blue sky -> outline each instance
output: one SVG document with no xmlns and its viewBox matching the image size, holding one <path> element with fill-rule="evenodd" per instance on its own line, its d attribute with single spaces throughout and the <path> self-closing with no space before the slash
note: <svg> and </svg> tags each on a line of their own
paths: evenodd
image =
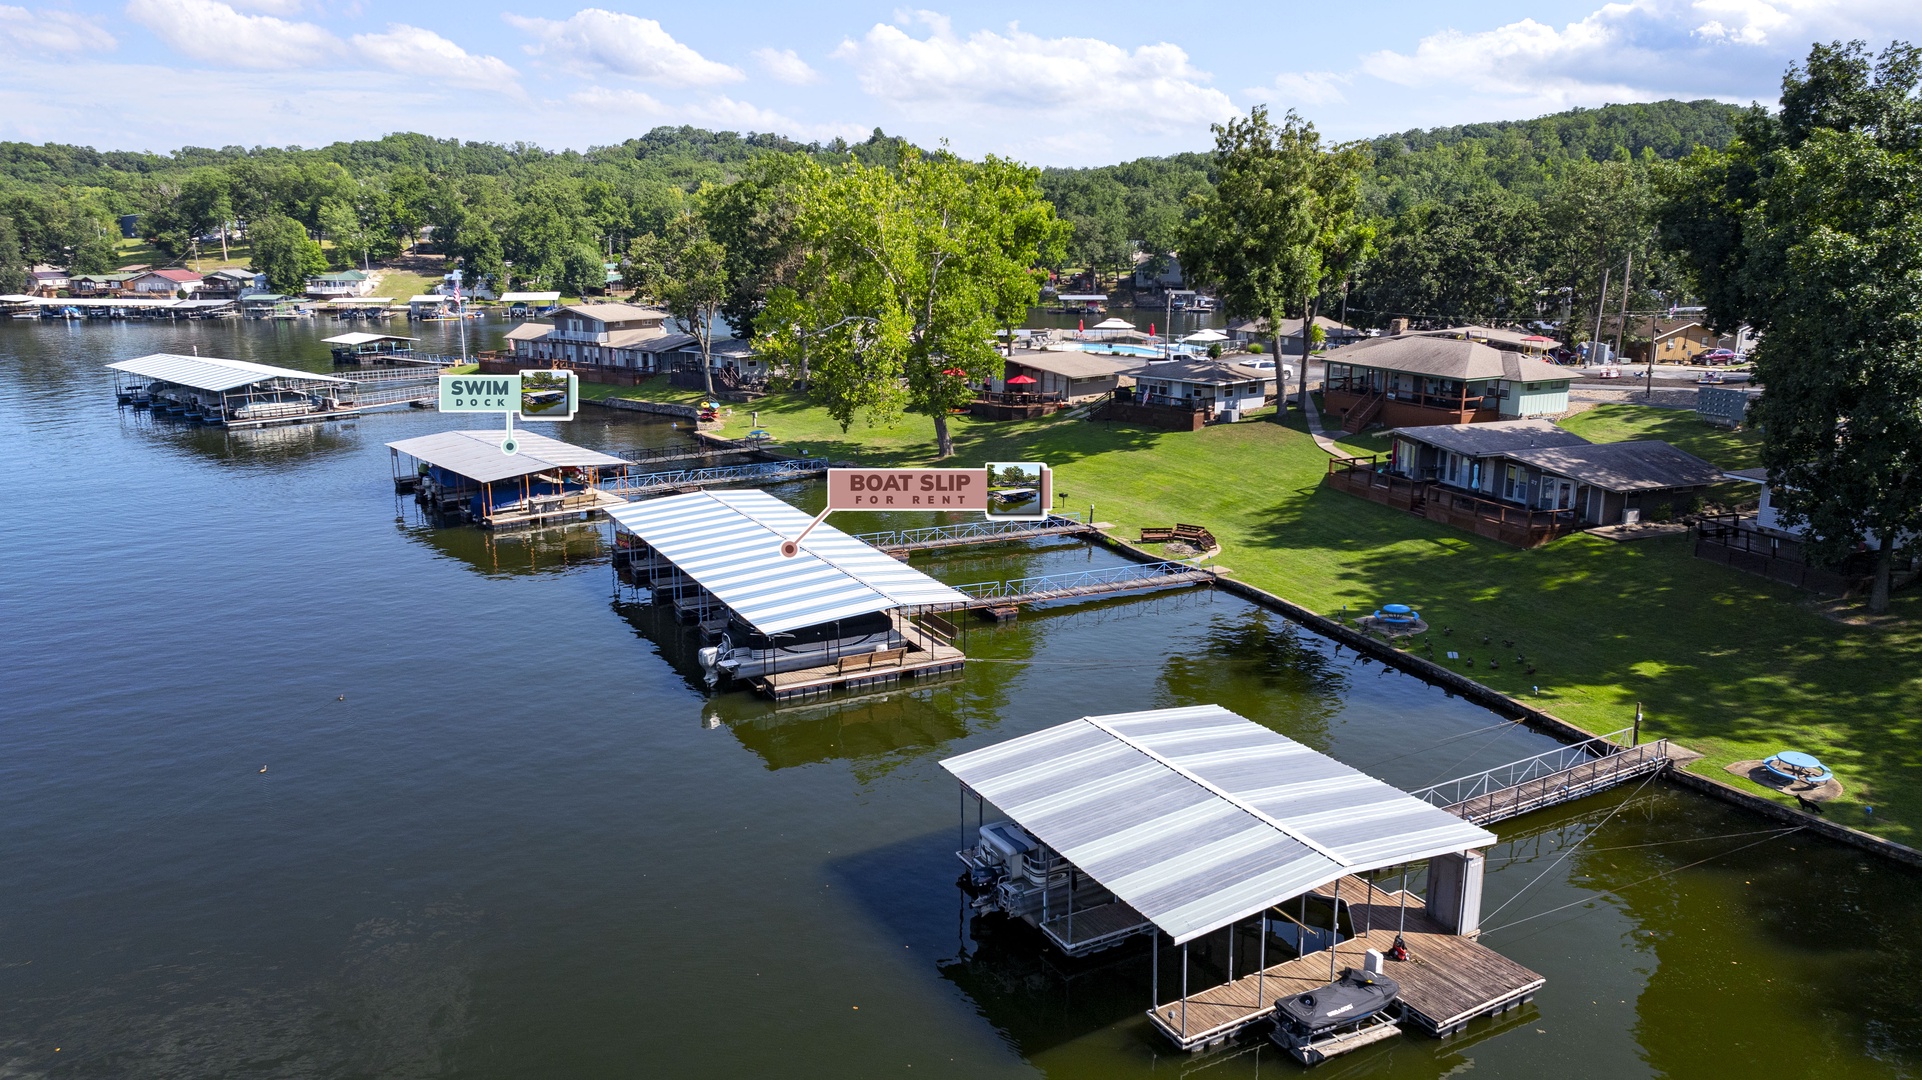
<svg viewBox="0 0 1922 1080">
<path fill-rule="evenodd" d="M 616 142 L 664 123 L 781 133 L 804 139 L 861 138 L 876 127 L 975 156 L 992 151 L 1040 164 L 1095 164 L 1209 146 L 1208 125 L 1258 103 L 1298 110 L 1336 138 L 1479 120 L 1523 118 L 1576 106 L 1676 97 L 1773 102 L 1782 71 L 1817 39 L 1922 40 L 1922 4 L 1914 0 L 1502 0 L 1480 3 L 978 3 L 927 8 L 709 0 L 704 4 L 586 7 L 571 2 L 373 3 L 366 0 L 76 0 L 22 7 L 0 3 L 0 138 L 159 151 L 183 145 L 320 144 L 399 131 L 578 148 Z"/>
</svg>

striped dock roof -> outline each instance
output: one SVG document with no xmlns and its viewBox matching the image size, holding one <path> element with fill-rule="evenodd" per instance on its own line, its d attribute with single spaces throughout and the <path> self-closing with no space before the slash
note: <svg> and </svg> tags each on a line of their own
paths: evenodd
<svg viewBox="0 0 1922 1080">
<path fill-rule="evenodd" d="M 792 559 L 781 555 L 782 542 L 800 535 L 813 517 L 760 490 L 717 490 L 646 500 L 607 511 L 622 529 L 634 533 L 756 630 L 771 635 L 860 615 L 924 605 L 965 604 L 968 597 L 868 545 L 824 523 L 811 530 Z"/>
<path fill-rule="evenodd" d="M 941 766 L 1181 944 L 1347 875 L 1491 845 L 1495 835 L 1215 704 L 1083 718 L 944 760 Z"/>
</svg>

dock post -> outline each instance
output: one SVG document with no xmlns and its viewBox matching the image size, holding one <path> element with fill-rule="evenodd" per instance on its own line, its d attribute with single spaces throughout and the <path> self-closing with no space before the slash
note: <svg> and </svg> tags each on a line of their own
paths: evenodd
<svg viewBox="0 0 1922 1080">
<path fill-rule="evenodd" d="M 1268 920 L 1267 909 L 1264 909 L 1259 918 L 1259 931 L 1257 993 L 1256 1009 L 1259 1011 L 1263 1003 L 1264 986 L 1266 965 L 1265 960 L 1265 947 L 1268 934 Z"/>
<path fill-rule="evenodd" d="M 1632 746 L 1639 746 L 1639 731 L 1643 718 L 1643 707 L 1642 702 L 1637 702 L 1631 745 Z"/>
<path fill-rule="evenodd" d="M 1180 1008 L 1180 1026 L 1181 1034 L 1184 1040 L 1186 1036 L 1186 1009 L 1188 993 L 1188 946 L 1185 942 L 1182 946 L 1182 992 Z"/>
<path fill-rule="evenodd" d="M 1152 944 L 1151 949 L 1151 1013 L 1159 1008 L 1159 980 L 1158 975 L 1159 941 L 1159 929 L 1155 927 L 1151 931 Z"/>
<path fill-rule="evenodd" d="M 1339 938 L 1338 923 L 1340 882 L 1337 878 L 1333 892 L 1331 904 L 1330 973 L 1330 981 L 1334 982 L 1336 978 L 1337 960 L 1336 948 Z"/>
</svg>

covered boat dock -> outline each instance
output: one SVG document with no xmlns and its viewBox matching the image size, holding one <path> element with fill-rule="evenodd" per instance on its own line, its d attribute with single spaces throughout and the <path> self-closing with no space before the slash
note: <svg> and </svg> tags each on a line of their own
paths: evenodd
<svg viewBox="0 0 1922 1080">
<path fill-rule="evenodd" d="M 158 353 L 106 365 L 116 372 L 116 395 L 120 403 L 198 422 L 237 427 L 327 419 L 358 413 L 368 406 L 356 405 L 356 383 L 336 376 L 221 358 Z"/>
<path fill-rule="evenodd" d="M 672 604 L 683 621 L 695 622 L 712 645 L 701 653 L 702 664 L 713 676 L 740 679 L 780 701 L 960 671 L 965 657 L 952 643 L 953 628 L 937 611 L 964 607 L 970 598 L 877 549 L 824 523 L 811 528 L 812 516 L 758 489 L 697 492 L 617 506 L 607 512 L 615 524 L 616 568 L 626 583 L 650 593 L 655 603 Z M 807 534 L 794 557 L 782 556 L 782 543 Z"/>
<path fill-rule="evenodd" d="M 1478 943 L 1483 849 L 1497 840 L 1486 830 L 1216 705 L 1081 718 L 941 762 L 962 784 L 963 844 L 967 844 L 967 796 L 973 794 L 977 843 L 960 851 L 975 909 L 1025 920 L 1070 957 L 1086 955 L 1140 934 L 1153 938 L 1150 1022 L 1179 1048 L 1193 1051 L 1219 1043 L 1274 1015 L 1277 1000 L 1322 986 L 1404 941 L 1412 961 L 1386 963 L 1386 974 L 1401 985 L 1398 1020 L 1434 1035 L 1451 1035 L 1477 1017 L 1505 1011 L 1530 1000 L 1544 979 Z M 1205 988 L 1191 986 L 1190 951 L 1201 950 L 1226 980 Z M 1427 896 L 1375 885 L 1386 870 L 1424 875 Z M 990 802 L 1008 817 L 992 821 L 984 810 Z"/>
<path fill-rule="evenodd" d="M 542 524 L 587 516 L 625 502 L 598 488 L 603 476 L 631 465 L 627 460 L 530 432 L 517 429 L 518 452 L 510 456 L 501 450 L 504 430 L 452 430 L 389 443 L 397 492 L 415 491 L 417 501 L 439 517 L 461 520 L 492 529 Z"/>
<path fill-rule="evenodd" d="M 423 361 L 413 354 L 413 344 L 417 339 L 403 335 L 359 331 L 355 331 L 324 338 L 323 343 L 328 344 L 335 364 L 340 366 L 393 364 Z"/>
</svg>

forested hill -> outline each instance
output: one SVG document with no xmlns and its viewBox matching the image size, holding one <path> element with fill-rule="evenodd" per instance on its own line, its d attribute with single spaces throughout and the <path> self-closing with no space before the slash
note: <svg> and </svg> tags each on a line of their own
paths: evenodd
<svg viewBox="0 0 1922 1080">
<path fill-rule="evenodd" d="M 1649 152 L 1662 159 L 1680 158 L 1697 146 L 1724 147 L 1735 134 L 1734 123 L 1742 108 L 1705 99 L 1687 102 L 1671 100 L 1642 104 L 1610 105 L 1595 109 L 1579 108 L 1530 120 L 1477 123 L 1379 136 L 1369 142 L 1379 156 L 1387 157 L 1472 143 L 1497 144 L 1514 139 L 1547 156 L 1584 156 L 1596 161 L 1607 160 L 1624 152 L 1635 158 Z"/>
<path fill-rule="evenodd" d="M 336 259 L 381 257 L 408 245 L 424 226 L 432 226 L 443 250 L 489 268 L 511 261 L 517 276 L 556 280 L 565 254 L 584 281 L 601 274 L 593 252 L 619 252 L 630 239 L 662 226 L 704 182 L 726 183 L 768 153 L 802 153 L 824 160 L 894 161 L 906 143 L 877 129 L 866 142 L 800 143 L 778 136 L 663 127 L 621 143 L 582 151 L 551 151 L 528 143 L 479 143 L 407 133 L 316 148 L 184 148 L 169 154 L 111 151 L 53 144 L 0 143 L 0 272 L 35 261 L 68 262 L 80 273 L 117 266 L 115 215 L 139 213 L 141 233 L 165 253 L 179 257 L 193 241 L 229 223 L 288 218 L 331 243 Z M 1463 205 L 1496 193 L 1547 206 L 1581 163 L 1621 161 L 1636 171 L 1645 160 L 1679 157 L 1698 144 L 1717 148 L 1730 141 L 1738 108 L 1710 101 L 1666 102 L 1573 110 L 1536 119 L 1405 132 L 1369 140 L 1376 158 L 1365 184 L 1368 213 L 1395 222 L 1430 207 Z M 1044 170 L 1043 190 L 1074 229 L 1067 264 L 1125 271 L 1136 253 L 1172 251 L 1189 195 L 1209 185 L 1208 154 L 1199 151 L 1093 168 Z M 472 252 L 450 242 L 457 234 L 473 241 Z"/>
<path fill-rule="evenodd" d="M 0 142 L 0 185 L 64 184 L 121 191 L 142 179 L 159 178 L 207 167 L 222 168 L 246 161 L 267 163 L 332 162 L 358 177 L 408 169 L 444 176 L 509 176 L 538 166 L 578 172 L 595 165 L 652 164 L 666 172 L 720 179 L 728 167 L 769 151 L 841 156 L 849 152 L 865 160 L 892 159 L 906 141 L 876 132 L 866 143 L 800 143 L 778 135 L 710 131 L 684 126 L 656 128 L 643 136 L 586 151 L 550 151 L 529 143 L 502 144 L 443 139 L 415 133 L 395 133 L 376 140 L 341 142 L 318 148 L 281 147 L 186 147 L 168 154 L 133 151 L 101 151 L 73 145 Z"/>
<path fill-rule="evenodd" d="M 1575 162 L 1680 158 L 1697 146 L 1719 148 L 1731 141 L 1740 108 L 1711 100 L 1669 101 L 1571 110 L 1530 120 L 1491 122 L 1403 132 L 1367 140 L 1377 162 L 1365 185 L 1368 209 L 1378 217 L 1393 218 L 1427 204 L 1456 201 L 1472 194 L 1503 190 L 1537 201 L 1547 200 Z M 1125 266 L 1136 247 L 1153 252 L 1172 250 L 1185 195 L 1209 183 L 1207 154 L 1187 153 L 1093 168 L 1044 170 L 1044 185 L 1060 212 L 1076 225 L 1073 254 L 1079 264 Z"/>
</svg>

